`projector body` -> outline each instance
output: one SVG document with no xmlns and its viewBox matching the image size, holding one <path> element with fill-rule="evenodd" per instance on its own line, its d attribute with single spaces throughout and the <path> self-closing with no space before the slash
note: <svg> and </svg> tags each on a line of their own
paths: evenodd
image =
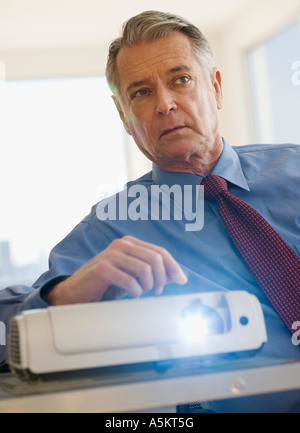
<svg viewBox="0 0 300 433">
<path fill-rule="evenodd" d="M 234 353 L 259 349 L 267 339 L 265 324 L 261 305 L 256 297 L 244 291 L 208 292 L 183 295 L 152 297 L 50 307 L 43 309 L 25 311 L 11 319 L 8 341 L 8 362 L 12 372 L 23 379 L 55 373 L 78 371 L 103 367 L 161 361 L 228 353 Z M 218 331 L 207 329 L 205 335 L 196 334 L 196 338 L 189 338 L 185 326 L 190 315 L 197 316 L 197 311 L 194 307 L 199 304 L 215 311 L 222 323 L 222 330 Z"/>
</svg>

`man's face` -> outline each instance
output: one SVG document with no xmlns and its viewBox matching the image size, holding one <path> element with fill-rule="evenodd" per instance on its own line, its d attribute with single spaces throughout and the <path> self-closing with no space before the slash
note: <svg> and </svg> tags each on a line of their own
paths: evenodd
<svg viewBox="0 0 300 433">
<path fill-rule="evenodd" d="M 215 69 L 212 74 L 209 83 L 199 62 L 193 53 L 189 39 L 183 33 L 172 33 L 171 35 L 153 42 L 121 49 L 117 58 L 117 69 L 120 83 L 119 96 L 114 98 L 126 130 L 133 138 L 140 149 L 148 158 L 164 169 L 184 171 L 196 171 L 190 168 L 196 166 L 198 162 L 219 157 L 222 147 L 219 131 L 217 110 L 221 108 L 222 102 L 221 80 L 219 71 Z"/>
</svg>

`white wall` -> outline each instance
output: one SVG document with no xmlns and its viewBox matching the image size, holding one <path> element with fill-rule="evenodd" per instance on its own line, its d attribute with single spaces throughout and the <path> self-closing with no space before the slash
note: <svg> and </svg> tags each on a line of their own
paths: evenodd
<svg viewBox="0 0 300 433">
<path fill-rule="evenodd" d="M 68 77 L 77 76 L 86 76 L 103 75 L 105 69 L 105 65 L 107 46 L 95 46 L 62 47 L 44 48 L 32 48 L 14 49 L 8 50 L 0 49 L 0 58 L 6 65 L 6 76 L 7 80 Z"/>
<path fill-rule="evenodd" d="M 215 53 L 216 63 L 220 67 L 223 77 L 224 107 L 220 115 L 221 126 L 223 135 L 227 138 L 231 145 L 239 145 L 248 144 L 253 142 L 251 123 L 251 119 L 249 113 L 249 101 L 247 93 L 247 83 L 245 63 L 245 52 L 260 42 L 272 36 L 281 30 L 300 19 L 300 0 L 263 0 L 251 5 L 230 24 L 212 36 L 212 46 Z M 300 52 L 299 59 L 294 60 L 300 60 Z"/>
</svg>

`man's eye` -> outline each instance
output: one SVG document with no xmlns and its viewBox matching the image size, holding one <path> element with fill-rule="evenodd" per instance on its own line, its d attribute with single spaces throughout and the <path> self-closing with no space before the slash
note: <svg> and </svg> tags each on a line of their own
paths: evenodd
<svg viewBox="0 0 300 433">
<path fill-rule="evenodd" d="M 147 90 L 145 89 L 141 89 L 136 91 L 132 94 L 132 99 L 134 99 L 134 98 L 143 96 L 147 94 Z"/>
<path fill-rule="evenodd" d="M 188 82 L 189 80 L 190 79 L 186 76 L 182 76 L 178 78 L 175 81 L 176 84 L 184 84 Z"/>
</svg>

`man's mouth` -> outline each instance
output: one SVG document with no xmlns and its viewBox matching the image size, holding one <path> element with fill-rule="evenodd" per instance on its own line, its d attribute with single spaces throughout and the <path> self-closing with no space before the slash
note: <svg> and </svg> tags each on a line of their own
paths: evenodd
<svg viewBox="0 0 300 433">
<path fill-rule="evenodd" d="M 162 138 L 162 137 L 170 134 L 184 128 L 184 126 L 177 126 L 175 127 L 166 129 L 161 133 L 160 138 Z"/>
</svg>

